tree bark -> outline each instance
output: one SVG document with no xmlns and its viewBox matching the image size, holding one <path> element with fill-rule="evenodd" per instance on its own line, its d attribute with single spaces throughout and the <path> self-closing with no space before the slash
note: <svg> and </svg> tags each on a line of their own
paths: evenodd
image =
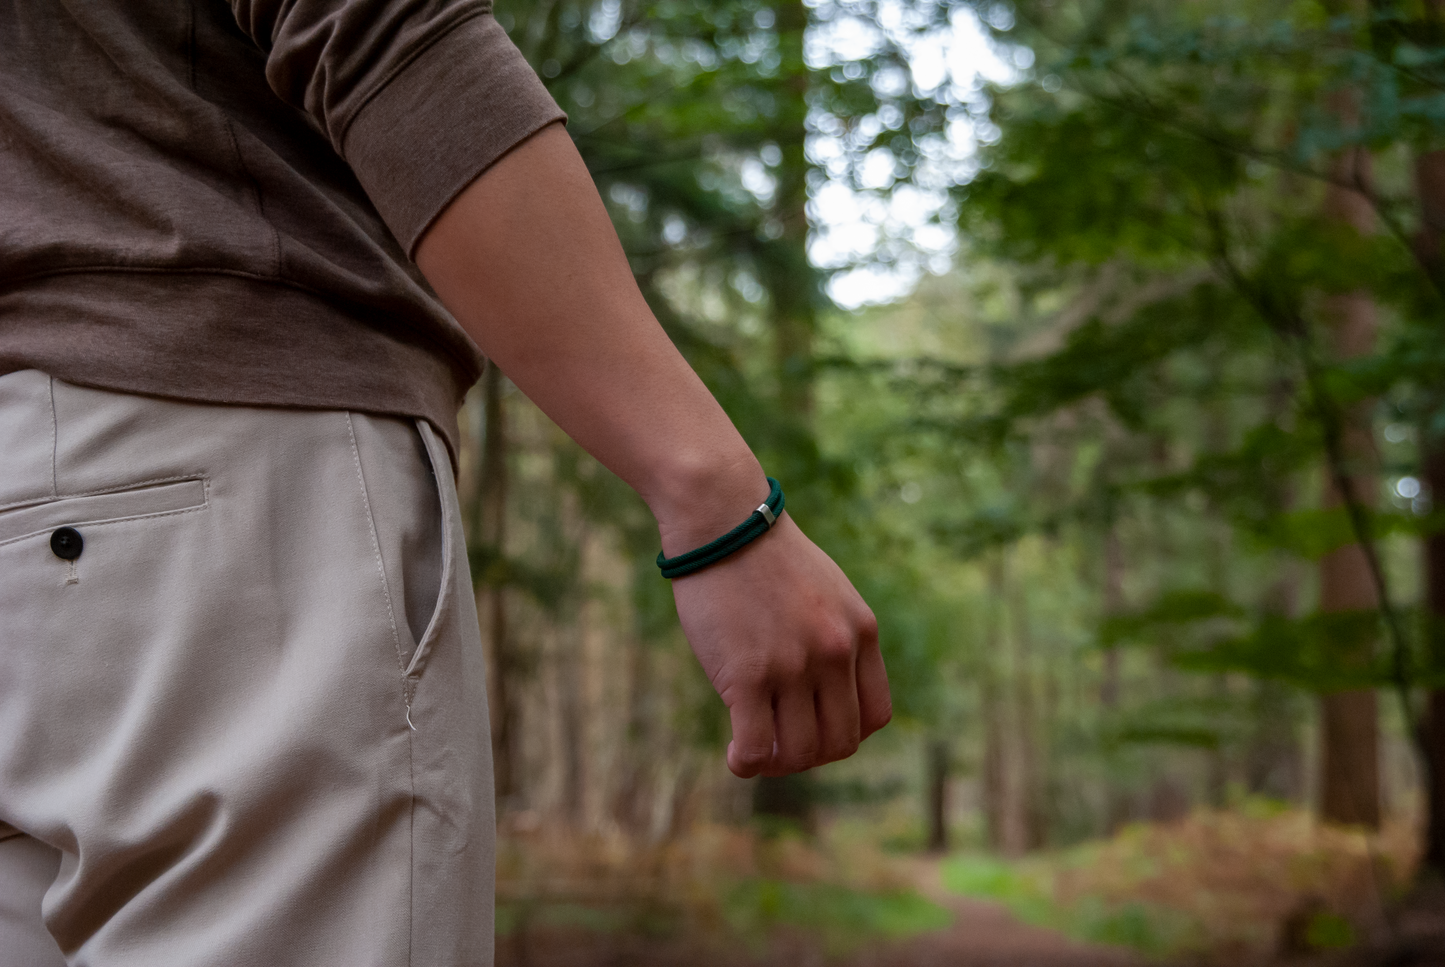
<svg viewBox="0 0 1445 967">
<path fill-rule="evenodd" d="M 1418 724 L 1422 758 L 1422 773 L 1426 811 L 1421 866 L 1439 878 L 1445 878 L 1445 686 L 1428 689 L 1422 721 Z M 1428 668 L 1438 673 L 1445 668 L 1445 534 L 1435 533 L 1425 539 Z M 1445 441 L 1436 440 L 1427 452 L 1424 464 L 1426 481 L 1437 500 L 1445 498 Z"/>
<path fill-rule="evenodd" d="M 1428 689 L 1423 718 L 1418 727 L 1421 746 L 1426 815 L 1421 865 L 1439 878 L 1445 879 L 1445 686 Z M 1445 251 L 1441 251 L 1445 231 L 1445 150 L 1426 153 L 1416 159 L 1415 174 L 1422 224 L 1416 239 L 1416 254 L 1425 269 L 1439 286 L 1445 279 Z M 1445 534 L 1435 532 L 1424 539 L 1427 627 L 1427 667 L 1438 672 L 1445 669 Z M 1445 437 L 1431 431 L 1428 419 L 1421 429 L 1422 471 L 1428 493 L 1438 508 L 1445 500 Z M 1445 399 L 1436 399 L 1436 409 L 1445 407 Z M 1438 0 L 1431 5 L 1438 16 L 1441 5 Z"/>
<path fill-rule="evenodd" d="M 1377 696 L 1372 689 L 1359 689 L 1324 695 L 1321 699 L 1321 814 L 1324 821 L 1378 828 L 1380 821 Z M 1320 561 L 1320 611 L 1338 613 L 1377 609 L 1380 604 L 1364 549 L 1356 543 L 1331 552 Z M 1335 360 L 1349 360 L 1372 352 L 1377 328 L 1376 306 L 1367 292 L 1328 295 L 1323 306 L 1328 328 L 1329 347 Z M 1333 165 L 1334 182 L 1326 190 L 1324 217 L 1366 235 L 1374 230 L 1374 211 L 1368 199 L 1347 184 L 1369 184 L 1369 155 L 1362 147 L 1346 151 Z M 1341 444 L 1349 483 L 1355 499 L 1372 506 L 1378 485 L 1369 403 L 1359 403 L 1342 413 Z M 1344 496 L 1332 477 L 1326 490 L 1325 507 L 1338 508 L 1344 504 Z M 1343 664 L 1367 664 L 1372 645 L 1338 657 Z"/>
<path fill-rule="evenodd" d="M 947 852 L 949 845 L 948 816 L 949 809 L 948 788 L 951 754 L 950 743 L 945 739 L 936 737 L 929 740 L 926 747 L 926 759 L 928 794 L 928 831 L 927 848 L 929 852 L 940 854 Z"/>
</svg>

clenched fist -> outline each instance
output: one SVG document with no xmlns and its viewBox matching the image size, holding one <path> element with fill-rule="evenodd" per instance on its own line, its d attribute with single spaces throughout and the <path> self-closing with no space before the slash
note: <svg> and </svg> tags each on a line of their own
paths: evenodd
<svg viewBox="0 0 1445 967">
<path fill-rule="evenodd" d="M 786 775 L 850 756 L 863 739 L 890 721 L 891 703 L 875 617 L 839 567 L 806 536 L 785 512 L 770 531 L 715 565 L 673 581 L 678 614 L 696 656 L 730 712 L 732 736 L 727 753 L 728 766 L 739 777 Z"/>
</svg>

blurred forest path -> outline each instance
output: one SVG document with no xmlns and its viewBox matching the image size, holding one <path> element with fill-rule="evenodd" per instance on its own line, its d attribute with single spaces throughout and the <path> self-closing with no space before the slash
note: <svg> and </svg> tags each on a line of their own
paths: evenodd
<svg viewBox="0 0 1445 967">
<path fill-rule="evenodd" d="M 520 961 L 499 944 L 497 967 L 529 967 L 540 964 L 567 967 L 762 967 L 782 964 L 790 967 L 964 967 L 1120 967 L 1143 963 L 1138 957 L 1110 948 L 1081 945 L 1050 931 L 1018 923 L 997 905 L 972 901 L 960 905 L 959 921 L 947 931 L 869 949 L 844 959 L 829 959 L 807 937 L 780 941 L 765 955 L 721 951 L 699 954 L 696 949 L 665 941 L 651 941 L 637 936 L 598 938 L 593 935 L 559 931 L 534 938 L 528 961 Z"/>
<path fill-rule="evenodd" d="M 1092 967 L 1131 967 L 1145 963 L 1139 956 L 1119 948 L 1079 943 L 1057 932 L 1021 923 L 1000 904 L 978 900 L 951 898 L 945 903 L 956 917 L 951 927 L 905 940 L 877 943 L 843 957 L 829 957 L 815 936 L 800 932 L 778 935 L 764 952 L 740 947 L 700 946 L 693 940 L 681 938 L 656 939 L 634 934 L 599 935 L 575 929 L 554 929 L 528 934 L 522 947 L 513 938 L 498 938 L 497 967 L 683 967 L 824 967 Z"/>
<path fill-rule="evenodd" d="M 1144 962 L 1137 955 L 1119 948 L 1080 943 L 1054 931 L 1021 923 L 999 904 L 985 901 L 952 899 L 947 905 L 955 912 L 955 923 L 946 930 L 871 949 L 843 963 L 851 967 L 1011 967 L 1027 964 L 1042 967 L 1126 967 Z"/>
</svg>

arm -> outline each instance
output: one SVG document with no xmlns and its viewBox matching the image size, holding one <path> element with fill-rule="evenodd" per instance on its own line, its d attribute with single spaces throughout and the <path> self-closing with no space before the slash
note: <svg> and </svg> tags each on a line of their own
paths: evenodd
<svg viewBox="0 0 1445 967">
<path fill-rule="evenodd" d="M 523 142 L 480 176 L 448 206 L 420 240 L 416 261 L 447 307 L 488 356 L 560 427 L 644 497 L 659 524 L 663 549 L 669 557 L 710 541 L 742 521 L 768 494 L 763 471 L 729 419 L 656 322 L 637 287 L 602 202 L 568 134 L 555 123 Z M 696 655 L 730 712 L 733 737 L 728 749 L 728 765 L 739 776 L 787 774 L 851 755 L 860 741 L 890 718 L 890 699 L 873 615 L 838 567 L 798 529 L 786 512 L 770 532 L 716 565 L 672 582 L 680 620 Z"/>
</svg>

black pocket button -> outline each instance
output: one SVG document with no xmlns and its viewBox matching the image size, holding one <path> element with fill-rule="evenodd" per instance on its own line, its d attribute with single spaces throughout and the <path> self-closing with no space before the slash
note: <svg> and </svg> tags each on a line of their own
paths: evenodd
<svg viewBox="0 0 1445 967">
<path fill-rule="evenodd" d="M 64 560 L 74 560 L 81 556 L 84 544 L 81 534 L 76 529 L 67 526 L 59 528 L 53 532 L 50 541 L 50 545 L 55 555 Z"/>
</svg>

